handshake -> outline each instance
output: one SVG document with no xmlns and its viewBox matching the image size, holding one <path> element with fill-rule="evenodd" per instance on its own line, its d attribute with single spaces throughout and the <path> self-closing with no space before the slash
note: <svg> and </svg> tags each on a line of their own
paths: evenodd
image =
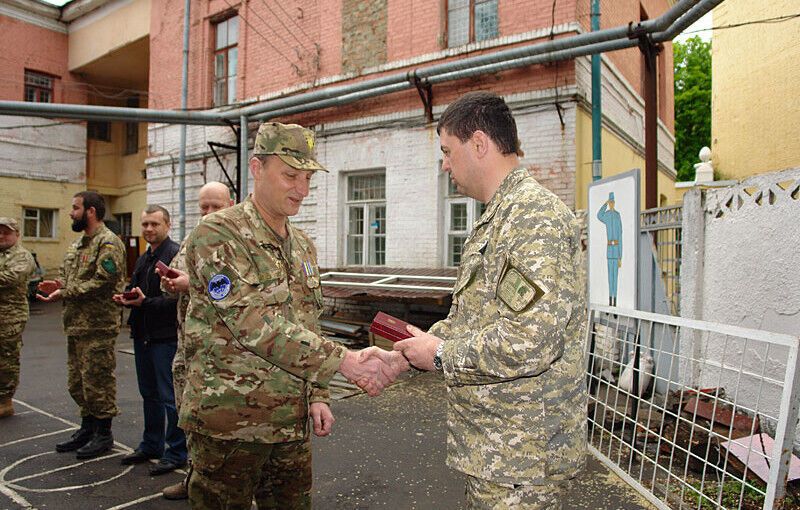
<svg viewBox="0 0 800 510">
<path fill-rule="evenodd" d="M 386 351 L 378 347 L 372 347 L 356 352 L 348 350 L 340 366 L 339 371 L 352 382 L 354 382 L 371 396 L 377 396 L 403 372 L 413 368 L 430 371 L 435 369 L 433 362 L 434 355 L 443 339 L 427 333 L 412 325 L 408 325 L 404 323 L 408 337 L 395 343 L 393 351 Z"/>
</svg>

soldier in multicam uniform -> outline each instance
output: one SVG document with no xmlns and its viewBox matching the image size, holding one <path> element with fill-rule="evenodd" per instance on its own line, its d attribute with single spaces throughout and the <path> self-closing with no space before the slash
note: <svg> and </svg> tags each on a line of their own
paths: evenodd
<svg viewBox="0 0 800 510">
<path fill-rule="evenodd" d="M 30 252 L 19 244 L 20 233 L 17 220 L 7 217 L 0 217 L 0 418 L 14 415 L 12 399 L 19 382 L 20 358 L 20 351 L 22 344 L 22 333 L 29 317 L 29 307 L 27 297 L 28 279 L 35 269 L 35 263 Z"/>
<path fill-rule="evenodd" d="M 471 509 L 559 509 L 567 484 L 584 465 L 586 449 L 586 398 L 583 346 L 585 314 L 585 295 L 577 219 L 563 202 L 536 182 L 519 162 L 520 151 L 515 122 L 504 100 L 491 93 L 468 93 L 450 105 L 437 123 L 444 157 L 442 166 L 462 193 L 488 204 L 465 244 L 448 317 L 432 326 L 428 333 L 409 326 L 415 337 L 394 344 L 418 368 L 443 371 L 448 394 L 448 465 L 467 475 L 467 504 Z"/>
<path fill-rule="evenodd" d="M 321 337 L 318 319 L 323 307 L 315 247 L 308 236 L 288 222 L 309 192 L 309 181 L 315 172 L 325 169 L 315 160 L 313 132 L 296 125 L 265 123 L 258 131 L 249 168 L 254 178 L 254 192 L 244 202 L 204 217 L 187 241 L 186 266 L 190 276 L 190 301 L 184 326 L 186 343 L 199 349 L 189 360 L 179 422 L 190 435 L 190 454 L 194 467 L 189 483 L 189 499 L 193 508 L 249 509 L 254 495 L 259 508 L 310 509 L 311 467 L 309 417 L 316 435 L 328 435 L 334 420 L 328 405 L 327 385 L 337 370 L 375 395 L 409 365 L 399 353 L 390 360 L 372 358 L 360 363 L 359 355 Z"/>
<path fill-rule="evenodd" d="M 172 365 L 174 392 L 176 405 L 180 410 L 180 400 L 185 383 L 186 371 L 186 360 L 192 356 L 197 348 L 193 345 L 187 345 L 183 328 L 189 301 L 189 280 L 185 263 L 186 251 L 186 240 L 184 240 L 177 255 L 173 259 L 169 267 L 177 272 L 179 276 L 172 278 L 162 275 L 162 291 L 171 295 L 177 295 L 178 346 Z M 220 182 L 212 181 L 202 186 L 197 196 L 201 217 L 234 205 L 229 189 L 226 185 Z M 164 488 L 162 494 L 167 500 L 180 500 L 188 498 L 188 484 L 189 474 L 184 480 Z"/>
<path fill-rule="evenodd" d="M 105 204 L 102 196 L 95 192 L 83 191 L 73 197 L 71 215 L 73 231 L 85 233 L 67 250 L 58 280 L 46 280 L 39 284 L 39 290 L 47 295 L 36 295 L 39 300 L 49 302 L 64 299 L 63 325 L 67 336 L 68 354 L 68 383 L 70 395 L 79 407 L 82 419 L 81 426 L 69 440 L 56 444 L 56 452 L 76 451 L 78 459 L 94 458 L 111 449 L 114 441 L 111 429 L 112 418 L 117 415 L 114 344 L 120 329 L 121 317 L 119 309 L 112 299 L 113 295 L 122 291 L 125 274 L 125 247 L 121 240 L 106 227 L 102 220 L 105 214 Z"/>
</svg>

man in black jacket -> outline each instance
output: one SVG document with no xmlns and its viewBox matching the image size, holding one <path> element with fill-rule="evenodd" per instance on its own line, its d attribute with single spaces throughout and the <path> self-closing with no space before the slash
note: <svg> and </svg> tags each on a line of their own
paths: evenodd
<svg viewBox="0 0 800 510">
<path fill-rule="evenodd" d="M 177 425 L 178 419 L 173 388 L 171 365 L 176 352 L 177 340 L 176 298 L 163 295 L 160 286 L 160 275 L 154 270 L 159 260 L 168 266 L 179 249 L 179 245 L 169 238 L 170 219 L 169 212 L 161 206 L 151 205 L 144 210 L 141 217 L 142 235 L 149 244 L 147 251 L 137 260 L 131 281 L 125 291 L 137 293 L 135 298 L 126 299 L 123 294 L 114 295 L 114 300 L 120 304 L 132 308 L 128 322 L 134 342 L 135 361 L 139 390 L 143 399 L 144 429 L 142 441 L 134 452 L 122 458 L 122 464 L 136 464 L 159 458 L 158 463 L 150 467 L 150 475 L 165 474 L 186 465 L 187 453 L 185 434 Z"/>
</svg>

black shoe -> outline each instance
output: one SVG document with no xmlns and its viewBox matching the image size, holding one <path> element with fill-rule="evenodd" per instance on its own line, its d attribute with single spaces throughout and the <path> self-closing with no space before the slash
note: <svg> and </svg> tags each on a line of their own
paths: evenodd
<svg viewBox="0 0 800 510">
<path fill-rule="evenodd" d="M 149 454 L 137 449 L 133 452 L 122 457 L 121 462 L 122 465 L 130 465 L 143 463 L 148 461 L 152 459 L 158 459 L 161 455 Z"/>
<path fill-rule="evenodd" d="M 77 459 L 82 460 L 94 458 L 113 449 L 114 441 L 111 429 L 112 418 L 106 418 L 104 419 L 95 419 L 96 430 L 91 440 L 84 446 L 78 449 L 76 453 Z"/>
<path fill-rule="evenodd" d="M 151 466 L 149 470 L 151 476 L 156 476 L 166 474 L 178 469 L 185 467 L 186 463 L 176 463 L 172 461 L 164 459 L 162 459 L 156 464 Z"/>
<path fill-rule="evenodd" d="M 55 450 L 60 453 L 69 452 L 77 450 L 89 443 L 94 435 L 95 425 L 95 420 L 93 416 L 87 416 L 82 418 L 81 428 L 72 434 L 69 440 L 56 444 Z"/>
</svg>

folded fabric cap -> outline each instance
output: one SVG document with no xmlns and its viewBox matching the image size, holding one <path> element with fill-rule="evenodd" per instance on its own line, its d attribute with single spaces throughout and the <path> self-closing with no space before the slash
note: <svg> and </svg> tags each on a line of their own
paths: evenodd
<svg viewBox="0 0 800 510">
<path fill-rule="evenodd" d="M 13 218 L 9 217 L 0 217 L 0 226 L 5 226 L 19 232 L 19 226 L 17 220 Z"/>
<path fill-rule="evenodd" d="M 302 170 L 319 171 L 328 171 L 316 160 L 315 149 L 315 137 L 314 132 L 296 124 L 285 124 L 274 122 L 268 122 L 261 125 L 256 136 L 253 154 L 257 156 L 270 155 L 275 155 L 291 167 Z"/>
</svg>

